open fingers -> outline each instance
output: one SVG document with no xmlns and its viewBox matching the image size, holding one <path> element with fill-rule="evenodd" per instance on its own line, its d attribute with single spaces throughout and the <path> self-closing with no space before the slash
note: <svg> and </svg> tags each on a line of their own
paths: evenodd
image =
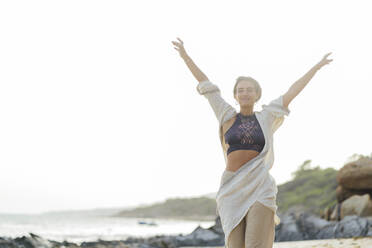
<svg viewBox="0 0 372 248">
<path fill-rule="evenodd" d="M 326 58 L 331 54 L 333 53 L 331 52 L 328 53 L 323 57 Z"/>
<path fill-rule="evenodd" d="M 179 38 L 177 36 L 177 38 L 181 43 L 182 45 L 183 43 L 183 41 Z"/>
<path fill-rule="evenodd" d="M 182 47 L 183 45 L 177 42 L 173 41 L 171 42 L 178 47 Z"/>
<path fill-rule="evenodd" d="M 327 59 L 324 61 L 324 65 L 328 64 L 334 60 L 331 59 Z"/>
</svg>

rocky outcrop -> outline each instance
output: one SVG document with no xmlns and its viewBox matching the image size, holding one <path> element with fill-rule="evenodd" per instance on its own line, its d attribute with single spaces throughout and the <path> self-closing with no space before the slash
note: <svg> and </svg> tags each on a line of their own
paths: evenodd
<svg viewBox="0 0 372 248">
<path fill-rule="evenodd" d="M 199 226 L 190 234 L 185 236 L 178 237 L 176 238 L 177 244 L 178 247 L 185 246 L 219 246 L 223 245 L 224 241 L 223 239 L 223 235 L 220 234 L 215 232 L 214 231 L 209 229 L 205 229 Z"/>
<path fill-rule="evenodd" d="M 336 189 L 336 197 L 338 202 L 340 203 L 349 198 L 355 195 L 360 195 L 369 194 L 372 198 L 372 189 L 349 189 L 344 187 L 340 185 L 338 185 L 338 187 Z"/>
<path fill-rule="evenodd" d="M 372 216 L 372 157 L 361 157 L 357 160 L 346 164 L 337 172 L 337 179 L 338 185 L 336 189 L 336 194 L 337 204 L 336 204 L 323 210 L 322 218 L 333 221 L 341 220 L 347 216 L 356 215 L 361 217 L 366 216 Z"/>
<path fill-rule="evenodd" d="M 66 242 L 58 242 L 44 239 L 37 235 L 30 233 L 30 237 L 25 236 L 13 239 L 9 238 L 0 238 L 0 248 L 84 248 L 173 248 L 189 246 L 224 246 L 224 234 L 218 217 L 214 226 L 207 228 L 203 228 L 199 226 L 191 233 L 187 235 L 158 235 L 153 237 L 145 238 L 132 237 L 125 240 L 117 241 L 106 241 L 100 240 L 93 242 L 84 242 L 79 245 L 74 243 Z M 335 221 L 327 221 L 307 212 L 293 211 L 280 217 L 282 222 L 275 228 L 275 242 L 286 241 L 296 241 L 305 240 L 324 239 L 345 238 L 367 236 L 372 236 L 372 218 L 365 218 L 357 216 L 347 216 L 339 222 Z"/>
<path fill-rule="evenodd" d="M 348 189 L 361 190 L 372 189 L 372 159 L 368 157 L 364 157 L 352 162 L 347 164 L 339 170 L 337 177 L 338 184 Z"/>
<path fill-rule="evenodd" d="M 342 203 L 341 212 L 341 218 L 345 218 L 344 217 L 349 215 L 366 216 L 372 216 L 372 202 L 369 194 L 366 194 L 362 196 L 355 195 L 349 198 Z"/>
<path fill-rule="evenodd" d="M 353 237 L 368 236 L 372 236 L 372 218 L 365 218 L 354 215 L 355 216 L 346 216 L 342 221 L 327 221 L 311 214 L 303 213 L 298 215 L 291 213 L 281 217 L 281 223 L 276 228 L 275 242 L 286 241 L 313 240 L 320 239 L 348 238 Z"/>
<path fill-rule="evenodd" d="M 47 240 L 35 234 L 31 233 L 29 237 L 24 236 L 20 237 L 14 239 L 5 237 L 0 237 L 0 248 L 58 248 L 63 246 L 67 247 L 67 246 L 71 248 L 78 247 L 78 245 L 72 243 L 64 242 L 61 243 L 59 242 Z"/>
</svg>

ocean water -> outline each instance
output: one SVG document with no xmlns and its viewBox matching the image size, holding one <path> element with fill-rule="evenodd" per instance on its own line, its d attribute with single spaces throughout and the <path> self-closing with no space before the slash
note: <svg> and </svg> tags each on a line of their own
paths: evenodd
<svg viewBox="0 0 372 248">
<path fill-rule="evenodd" d="M 164 234 L 189 234 L 199 225 L 206 228 L 214 225 L 214 221 L 195 221 L 168 219 L 133 218 L 113 217 L 107 216 L 56 214 L 49 215 L 47 214 L 42 214 L 38 215 L 0 215 L 0 237 L 14 237 L 28 236 L 30 232 L 39 235 L 44 238 L 61 242 L 65 240 L 79 244 L 84 241 L 95 241 L 99 239 L 104 240 L 123 240 L 130 236 L 141 237 L 145 237 Z M 155 222 L 158 226 L 141 225 L 137 221 Z"/>
</svg>

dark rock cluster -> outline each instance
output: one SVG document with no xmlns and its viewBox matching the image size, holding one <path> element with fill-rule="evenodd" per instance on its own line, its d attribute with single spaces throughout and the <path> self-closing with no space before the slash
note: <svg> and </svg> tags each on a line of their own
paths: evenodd
<svg viewBox="0 0 372 248">
<path fill-rule="evenodd" d="M 291 213 L 281 217 L 281 223 L 276 228 L 275 242 L 286 241 L 314 240 L 321 239 L 349 238 L 354 237 L 363 237 L 372 236 L 372 218 L 361 217 L 356 215 L 350 216 L 345 216 L 345 218 L 340 221 L 329 221 L 322 219 L 315 215 L 304 212 L 299 214 Z"/>
<path fill-rule="evenodd" d="M 100 240 L 92 242 L 85 242 L 78 244 L 65 241 L 59 242 L 45 239 L 37 235 L 32 233 L 27 238 L 26 236 L 15 238 L 0 237 L 0 248 L 115 248 L 172 248 L 188 246 L 224 246 L 224 235 L 219 217 L 217 217 L 215 225 L 208 228 L 203 228 L 199 226 L 191 233 L 187 235 L 158 235 L 146 238 L 136 237 L 131 237 L 125 240 L 113 241 L 108 241 Z M 356 216 L 346 216 L 342 221 L 328 221 L 311 214 L 304 212 L 290 212 L 280 217 L 282 222 L 275 228 L 275 242 L 286 241 L 292 241 L 341 238 L 360 237 L 372 236 L 372 218 L 368 218 Z"/>
</svg>

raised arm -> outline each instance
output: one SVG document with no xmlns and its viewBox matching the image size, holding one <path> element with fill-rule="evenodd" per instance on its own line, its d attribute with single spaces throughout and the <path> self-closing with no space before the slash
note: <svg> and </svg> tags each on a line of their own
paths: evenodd
<svg viewBox="0 0 372 248">
<path fill-rule="evenodd" d="M 172 43 L 176 46 L 175 49 L 179 51 L 180 55 L 184 60 L 186 64 L 192 73 L 199 82 L 196 88 L 199 94 L 205 96 L 208 100 L 213 110 L 218 121 L 220 126 L 233 116 L 236 114 L 236 110 L 228 103 L 222 98 L 221 93 L 217 85 L 210 82 L 206 75 L 199 69 L 187 54 L 184 48 L 182 40 L 177 38 L 181 43 L 173 41 Z"/>
<path fill-rule="evenodd" d="M 332 53 L 329 53 L 324 56 L 320 62 L 319 62 L 314 66 L 303 76 L 295 82 L 283 96 L 283 107 L 288 108 L 289 103 L 299 94 L 312 78 L 318 70 L 324 66 L 325 65 L 332 61 L 332 59 L 327 59 L 327 57 Z"/>
<path fill-rule="evenodd" d="M 194 76 L 198 81 L 199 83 L 203 81 L 209 81 L 209 80 L 205 74 L 199 69 L 186 52 L 184 48 L 183 41 L 177 37 L 177 39 L 181 42 L 172 41 L 172 42 L 175 47 L 174 47 L 179 53 L 181 57 L 184 61 Z"/>
</svg>

